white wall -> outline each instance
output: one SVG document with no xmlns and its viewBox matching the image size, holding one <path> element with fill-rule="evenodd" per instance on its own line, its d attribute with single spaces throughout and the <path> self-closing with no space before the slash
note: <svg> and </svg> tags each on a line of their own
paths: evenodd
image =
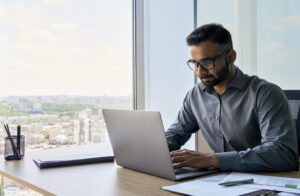
<svg viewBox="0 0 300 196">
<path fill-rule="evenodd" d="M 148 110 L 160 111 L 163 118 L 165 129 L 174 121 L 181 106 L 186 93 L 194 84 L 194 76 L 192 71 L 187 67 L 186 62 L 190 57 L 188 48 L 185 41 L 186 37 L 194 28 L 194 4 L 193 0 L 151 0 L 149 1 L 145 1 L 145 33 L 145 109 Z M 195 148 L 195 138 L 192 137 L 186 147 L 193 149 Z"/>
</svg>

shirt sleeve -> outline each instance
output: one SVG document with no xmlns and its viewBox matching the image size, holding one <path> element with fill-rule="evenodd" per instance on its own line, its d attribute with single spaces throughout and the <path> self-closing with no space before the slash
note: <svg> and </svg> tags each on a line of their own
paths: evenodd
<svg viewBox="0 0 300 196">
<path fill-rule="evenodd" d="M 165 134 L 166 138 L 169 148 L 170 152 L 178 149 L 188 141 L 191 136 L 191 134 L 197 132 L 199 129 L 198 124 L 194 116 L 190 107 L 189 101 L 190 99 L 190 92 L 188 92 L 183 102 L 183 105 L 180 110 L 174 122 L 170 126 Z"/>
<path fill-rule="evenodd" d="M 243 172 L 260 171 L 291 171 L 298 168 L 298 154 L 297 149 L 296 131 L 295 127 L 288 104 L 288 102 L 284 94 L 280 88 L 274 85 L 266 85 L 260 89 L 257 94 L 257 102 L 256 106 L 258 121 L 260 126 L 261 136 L 261 144 L 251 149 L 250 148 L 244 151 L 235 151 L 219 153 L 215 153 L 219 160 L 219 165 L 222 170 L 239 171 Z"/>
</svg>

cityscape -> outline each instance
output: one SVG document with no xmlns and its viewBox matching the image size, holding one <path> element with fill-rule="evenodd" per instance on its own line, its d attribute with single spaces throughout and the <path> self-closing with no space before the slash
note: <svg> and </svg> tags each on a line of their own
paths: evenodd
<svg viewBox="0 0 300 196">
<path fill-rule="evenodd" d="M 102 109 L 105 108 L 132 109 L 132 100 L 131 96 L 79 96 L 59 95 L 55 96 L 18 96 L 0 97 L 0 121 L 2 124 L 0 128 L 0 154 L 4 154 L 4 138 L 7 136 L 3 126 L 4 123 L 8 123 L 13 135 L 16 134 L 17 125 L 21 125 L 22 134 L 25 136 L 25 150 L 37 150 L 61 147 L 62 146 L 83 145 L 91 143 L 102 143 L 109 142 L 109 140 L 106 128 L 102 114 Z"/>
</svg>

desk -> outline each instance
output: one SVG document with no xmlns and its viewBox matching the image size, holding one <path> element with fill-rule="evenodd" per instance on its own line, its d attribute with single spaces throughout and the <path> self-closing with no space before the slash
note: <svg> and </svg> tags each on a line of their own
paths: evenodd
<svg viewBox="0 0 300 196">
<path fill-rule="evenodd" d="M 115 163 L 104 163 L 65 167 L 46 169 L 39 169 L 32 160 L 32 158 L 42 153 L 57 154 L 68 152 L 68 147 L 64 147 L 63 149 L 53 149 L 44 151 L 28 152 L 22 161 L 5 161 L 2 155 L 0 158 L 0 174 L 20 184 L 45 195 L 67 195 L 71 196 L 80 195 L 98 195 L 108 195 L 106 196 L 115 195 L 177 195 L 160 189 L 161 186 L 175 184 L 176 182 L 153 176 L 134 171 L 117 166 Z M 99 149 L 106 151 L 111 151 L 110 146 L 99 144 Z"/>
<path fill-rule="evenodd" d="M 0 158 L 0 174 L 36 191 L 45 195 L 68 195 L 72 196 L 79 195 L 137 195 L 178 195 L 160 189 L 161 186 L 175 184 L 176 182 L 153 176 L 134 171 L 117 166 L 115 163 L 104 163 L 65 167 L 46 169 L 40 170 L 31 159 L 41 153 L 46 153 L 46 151 L 27 152 L 24 159 L 20 161 L 4 161 L 3 155 Z M 300 172 L 286 172 L 282 173 L 267 173 L 265 174 L 280 176 L 300 178 Z M 60 149 L 47 150 L 49 154 L 59 154 L 67 152 L 71 149 L 66 148 Z M 110 146 L 102 144 L 97 147 L 103 151 L 111 151 Z"/>
</svg>

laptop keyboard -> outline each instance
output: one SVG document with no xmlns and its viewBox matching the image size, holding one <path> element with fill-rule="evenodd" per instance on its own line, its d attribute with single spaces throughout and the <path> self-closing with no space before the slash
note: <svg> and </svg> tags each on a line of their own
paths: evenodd
<svg viewBox="0 0 300 196">
<path fill-rule="evenodd" d="M 195 171 L 194 170 L 181 168 L 177 168 L 179 169 L 175 169 L 175 175 L 186 173 L 191 172 Z"/>
</svg>

